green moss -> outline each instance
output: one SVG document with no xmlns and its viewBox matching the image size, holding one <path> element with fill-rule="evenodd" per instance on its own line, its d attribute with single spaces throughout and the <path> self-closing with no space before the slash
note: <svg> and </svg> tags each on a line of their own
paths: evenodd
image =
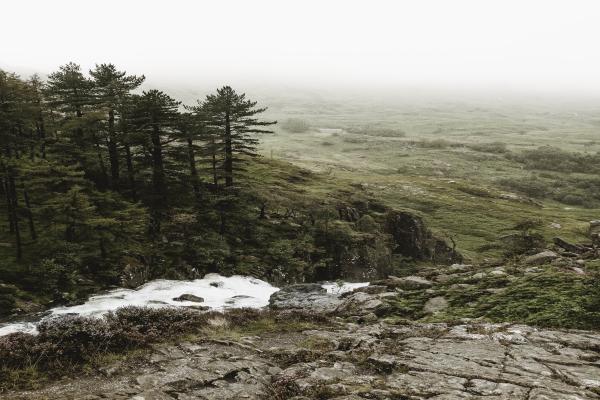
<svg viewBox="0 0 600 400">
<path fill-rule="evenodd" d="M 444 312 L 428 319 L 439 321 L 467 318 L 481 318 L 494 322 L 518 322 L 537 326 L 561 328 L 596 329 L 600 326 L 600 318 L 592 302 L 597 296 L 598 277 L 591 276 L 585 277 L 569 272 L 561 272 L 549 267 L 545 272 L 518 277 L 508 280 L 501 278 L 485 279 L 473 287 L 465 288 L 447 289 L 445 295 L 451 306 Z M 490 292 L 488 288 L 500 288 L 501 290 Z"/>
</svg>

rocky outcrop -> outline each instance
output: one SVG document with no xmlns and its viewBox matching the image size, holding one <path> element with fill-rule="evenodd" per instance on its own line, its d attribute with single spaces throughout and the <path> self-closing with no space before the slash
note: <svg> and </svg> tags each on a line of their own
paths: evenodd
<svg viewBox="0 0 600 400">
<path fill-rule="evenodd" d="M 339 219 L 343 221 L 354 222 L 358 221 L 361 217 L 360 213 L 356 208 L 347 206 L 339 206 L 338 209 Z"/>
<path fill-rule="evenodd" d="M 112 364 L 89 376 L 64 380 L 42 390 L 4 394 L 2 399 L 63 399 L 92 400 L 107 399 L 164 400 L 181 399 L 229 400 L 238 399 L 329 399 L 346 400 L 379 399 L 495 400 L 524 399 L 532 400 L 599 399 L 600 387 L 598 364 L 600 357 L 600 335 L 591 332 L 540 330 L 528 326 L 504 324 L 414 324 L 399 326 L 376 322 L 368 324 L 343 323 L 329 328 L 265 335 L 229 340 L 201 338 L 172 345 L 157 346 L 141 360 Z"/>
<path fill-rule="evenodd" d="M 387 214 L 385 222 L 385 232 L 392 236 L 394 245 L 393 252 L 417 260 L 430 260 L 435 262 L 448 264 L 462 261 L 462 256 L 454 249 L 448 246 L 445 241 L 435 237 L 426 227 L 422 219 L 416 215 L 407 212 L 397 211 L 392 211 Z"/>
<path fill-rule="evenodd" d="M 595 238 L 600 237 L 600 220 L 593 220 L 589 222 L 589 233 L 590 237 Z"/>
</svg>

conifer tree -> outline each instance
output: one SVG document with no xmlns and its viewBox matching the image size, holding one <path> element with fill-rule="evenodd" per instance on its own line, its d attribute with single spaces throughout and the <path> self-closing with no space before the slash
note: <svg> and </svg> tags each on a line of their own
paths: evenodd
<svg viewBox="0 0 600 400">
<path fill-rule="evenodd" d="M 105 166 L 100 132 L 101 114 L 92 108 L 94 103 L 93 92 L 93 82 L 83 75 L 80 66 L 74 63 L 69 63 L 60 67 L 59 70 L 49 75 L 46 87 L 46 95 L 49 100 L 49 105 L 54 108 L 59 116 L 59 129 L 60 135 L 54 147 L 55 152 L 58 157 L 64 157 L 69 162 L 79 162 L 91 176 L 95 176 L 97 184 L 101 187 L 107 187 L 108 177 Z M 99 176 L 94 170 L 99 170 Z"/>
<path fill-rule="evenodd" d="M 115 124 L 115 114 L 129 92 L 135 89 L 141 85 L 145 78 L 144 76 L 127 75 L 125 71 L 119 71 L 112 63 L 96 65 L 95 69 L 89 72 L 93 80 L 97 105 L 105 109 L 107 114 L 107 144 L 109 157 L 111 184 L 113 188 L 117 187 L 119 176 L 119 165 L 118 142 L 117 134 Z"/>
<path fill-rule="evenodd" d="M 272 132 L 261 127 L 275 124 L 275 121 L 262 121 L 254 117 L 267 109 L 265 108 L 257 108 L 257 102 L 246 99 L 245 94 L 238 94 L 229 86 L 225 86 L 217 90 L 216 94 L 208 95 L 205 102 L 205 107 L 210 117 L 210 126 L 218 131 L 221 138 L 224 157 L 222 168 L 225 178 L 225 187 L 231 187 L 234 183 L 234 172 L 243 170 L 242 164 L 244 160 L 243 156 L 257 156 L 256 149 L 258 142 L 256 134 Z"/>
<path fill-rule="evenodd" d="M 165 147 L 177 139 L 177 126 L 179 121 L 178 110 L 180 103 L 163 92 L 156 90 L 145 91 L 137 100 L 134 118 L 140 132 L 145 133 L 145 142 L 151 153 L 152 187 L 152 193 L 149 199 L 149 204 L 153 212 L 150 229 L 151 233 L 156 234 L 160 233 L 160 225 L 167 202 L 167 186 L 165 166 Z"/>
</svg>

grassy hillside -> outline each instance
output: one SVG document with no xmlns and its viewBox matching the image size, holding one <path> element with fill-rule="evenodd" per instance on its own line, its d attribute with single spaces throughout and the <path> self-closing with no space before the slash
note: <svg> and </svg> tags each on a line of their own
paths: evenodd
<svg viewBox="0 0 600 400">
<path fill-rule="evenodd" d="M 389 206 L 419 211 L 431 226 L 441 234 L 453 237 L 464 254 L 477 261 L 500 255 L 492 244 L 523 219 L 541 220 L 539 230 L 547 240 L 557 236 L 576 241 L 585 239 L 588 222 L 600 216 L 599 175 L 592 164 L 581 172 L 568 161 L 572 154 L 594 156 L 600 149 L 600 118 L 592 104 L 571 104 L 567 106 L 536 104 L 510 105 L 502 102 L 481 106 L 457 103 L 418 103 L 370 102 L 350 99 L 299 103 L 283 102 L 270 110 L 272 117 L 282 121 L 275 134 L 263 137 L 262 151 L 265 156 L 286 160 L 333 177 L 352 181 Z M 285 122 L 290 119 L 303 122 L 309 128 L 302 132 L 287 130 Z M 541 159 L 532 164 L 528 162 L 531 151 Z"/>
</svg>

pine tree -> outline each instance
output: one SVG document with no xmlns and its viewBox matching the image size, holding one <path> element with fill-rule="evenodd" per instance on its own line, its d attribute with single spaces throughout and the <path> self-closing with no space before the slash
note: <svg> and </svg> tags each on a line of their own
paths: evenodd
<svg viewBox="0 0 600 400">
<path fill-rule="evenodd" d="M 156 90 L 145 91 L 137 100 L 134 119 L 139 131 L 145 134 L 145 143 L 150 150 L 151 156 L 152 184 L 152 193 L 148 201 L 152 211 L 152 216 L 150 232 L 155 235 L 160 232 L 160 225 L 167 203 L 167 186 L 165 166 L 165 147 L 177 139 L 177 126 L 179 121 L 178 110 L 180 103 L 163 92 Z"/>
<path fill-rule="evenodd" d="M 95 69 L 89 72 L 93 80 L 96 99 L 97 104 L 106 110 L 107 116 L 107 143 L 110 167 L 111 186 L 116 189 L 119 179 L 119 165 L 118 142 L 117 134 L 115 126 L 115 114 L 121 104 L 129 93 L 141 85 L 146 77 L 143 76 L 127 75 L 125 71 L 118 71 L 114 65 L 109 63 L 96 65 Z"/>
<path fill-rule="evenodd" d="M 60 67 L 59 70 L 49 75 L 46 87 L 46 95 L 49 101 L 49 106 L 55 109 L 59 117 L 59 136 L 54 148 L 56 155 L 65 158 L 65 162 L 79 162 L 90 176 L 94 178 L 99 187 L 105 188 L 109 182 L 103 155 L 103 144 L 101 140 L 101 125 L 103 118 L 101 113 L 94 109 L 93 82 L 83 75 L 80 66 L 74 63 L 69 63 Z"/>
<path fill-rule="evenodd" d="M 140 95 L 129 95 L 122 98 L 118 106 L 117 111 L 120 116 L 118 123 L 118 128 L 125 153 L 125 157 L 127 172 L 129 191 L 129 195 L 134 202 L 138 202 L 138 192 L 136 180 L 136 171 L 134 167 L 134 148 L 138 145 L 143 142 L 143 134 L 135 130 L 136 126 L 135 115 L 135 107 L 139 100 Z"/>
<path fill-rule="evenodd" d="M 267 109 L 265 108 L 256 108 L 257 102 L 246 99 L 245 94 L 238 94 L 230 86 L 225 86 L 217 90 L 216 94 L 208 95 L 205 102 L 205 108 L 210 117 L 210 127 L 218 131 L 221 138 L 224 157 L 222 168 L 225 178 L 225 187 L 231 187 L 234 183 L 234 172 L 243 170 L 242 165 L 245 159 L 240 156 L 248 156 L 253 157 L 257 155 L 256 150 L 258 142 L 256 134 L 273 132 L 260 127 L 276 124 L 276 121 L 262 121 L 254 117 Z"/>
<path fill-rule="evenodd" d="M 181 133 L 181 138 L 184 145 L 188 167 L 190 184 L 193 190 L 196 201 L 199 204 L 201 200 L 201 181 L 199 176 L 196 157 L 199 148 L 198 141 L 204 139 L 203 135 L 204 131 L 203 122 L 190 113 L 183 113 L 180 115 L 179 130 Z"/>
</svg>

